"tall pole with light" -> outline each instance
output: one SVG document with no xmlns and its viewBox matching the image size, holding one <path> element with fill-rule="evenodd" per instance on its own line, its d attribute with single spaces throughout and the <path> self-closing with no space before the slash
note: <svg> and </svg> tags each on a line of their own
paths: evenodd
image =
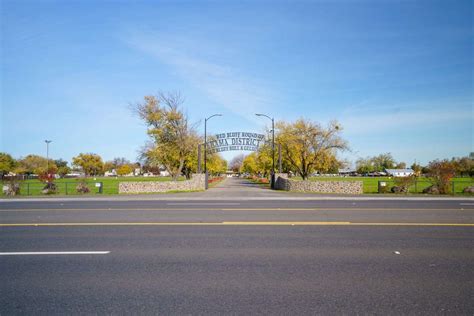
<svg viewBox="0 0 474 316">
<path fill-rule="evenodd" d="M 51 140 L 45 140 L 47 152 L 47 174 L 49 174 L 49 144 L 53 141 Z"/>
<path fill-rule="evenodd" d="M 275 133 L 274 122 L 274 118 L 264 114 L 254 114 L 257 116 L 265 117 L 271 120 L 272 122 L 272 161 L 271 180 L 271 188 L 274 189 L 275 185 Z"/>
<path fill-rule="evenodd" d="M 222 116 L 222 114 L 215 114 L 205 119 L 204 138 L 204 163 L 205 181 L 205 189 L 208 189 L 208 181 L 207 162 L 207 121 L 216 116 Z"/>
</svg>

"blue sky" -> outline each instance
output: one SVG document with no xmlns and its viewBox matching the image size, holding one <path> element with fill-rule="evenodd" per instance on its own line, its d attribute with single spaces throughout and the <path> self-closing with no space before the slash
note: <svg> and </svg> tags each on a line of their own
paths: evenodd
<svg viewBox="0 0 474 316">
<path fill-rule="evenodd" d="M 391 152 L 397 161 L 426 163 L 433 159 L 468 155 L 473 149 L 473 6 L 471 1 L 144 1 L 15 1 L 1 0 L 1 108 L 0 151 L 8 152 L 17 158 L 31 153 L 45 155 L 44 139 L 51 139 L 50 156 L 69 160 L 80 152 L 96 152 L 106 160 L 118 157 L 136 160 L 137 152 L 147 139 L 146 128 L 128 109 L 128 105 L 158 91 L 179 90 L 186 98 L 185 108 L 192 122 L 202 122 L 204 117 L 216 113 L 225 115 L 209 122 L 210 133 L 237 131 L 262 132 L 269 122 L 253 114 L 259 112 L 290 121 L 303 117 L 325 124 L 336 118 L 344 128 L 343 137 L 349 141 L 351 151 L 340 156 L 354 161 L 359 157 Z M 230 159 L 236 152 L 225 155 Z"/>
</svg>

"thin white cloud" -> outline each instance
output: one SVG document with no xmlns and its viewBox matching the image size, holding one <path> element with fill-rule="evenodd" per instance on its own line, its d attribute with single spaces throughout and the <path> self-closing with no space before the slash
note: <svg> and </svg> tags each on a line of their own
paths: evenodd
<svg viewBox="0 0 474 316">
<path fill-rule="evenodd" d="M 425 127 L 429 127 L 435 124 L 444 124 L 448 126 L 457 122 L 473 121 L 474 118 L 472 110 L 465 109 L 457 110 L 440 110 L 440 109 L 408 111 L 404 108 L 392 107 L 391 110 L 383 113 L 370 114 L 360 113 L 349 115 L 344 115 L 340 120 L 347 134 L 356 135 L 375 133 L 385 133 L 391 130 L 400 130 L 404 128 L 419 128 L 421 124 Z"/>
<path fill-rule="evenodd" d="M 151 56 L 155 57 L 158 61 L 171 67 L 178 75 L 201 91 L 211 100 L 227 109 L 233 113 L 251 121 L 257 121 L 254 114 L 269 109 L 274 98 L 272 94 L 256 79 L 241 73 L 236 69 L 223 62 L 217 62 L 218 56 L 218 49 L 214 46 L 207 51 L 202 47 L 207 47 L 206 43 L 199 40 L 177 39 L 166 36 L 135 34 L 124 39 L 128 45 Z"/>
</svg>

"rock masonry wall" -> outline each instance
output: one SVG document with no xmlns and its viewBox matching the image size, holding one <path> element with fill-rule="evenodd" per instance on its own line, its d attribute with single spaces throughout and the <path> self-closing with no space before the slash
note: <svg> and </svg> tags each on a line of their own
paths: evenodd
<svg viewBox="0 0 474 316">
<path fill-rule="evenodd" d="M 172 191 L 188 191 L 205 190 L 205 174 L 193 174 L 191 180 L 179 181 L 170 181 L 156 182 L 152 181 L 146 182 L 119 182 L 119 194 L 127 194 L 150 193 L 162 193 Z"/>
<path fill-rule="evenodd" d="M 363 185 L 362 181 L 301 181 L 289 179 L 288 178 L 287 174 L 276 174 L 276 178 L 275 187 L 277 190 L 281 190 L 299 192 L 323 193 L 346 194 L 363 194 Z"/>
</svg>

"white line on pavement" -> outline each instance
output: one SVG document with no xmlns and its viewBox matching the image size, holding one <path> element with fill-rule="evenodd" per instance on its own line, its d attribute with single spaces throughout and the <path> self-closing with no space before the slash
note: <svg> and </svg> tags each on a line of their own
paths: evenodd
<svg viewBox="0 0 474 316">
<path fill-rule="evenodd" d="M 0 252 L 0 256 L 4 256 L 25 255 L 86 255 L 84 254 L 97 255 L 108 254 L 111 252 L 109 251 L 66 251 L 64 252 Z"/>
<path fill-rule="evenodd" d="M 186 206 L 184 205 L 192 206 L 197 205 L 195 206 L 207 205 L 211 206 L 216 205 L 214 206 L 223 205 L 240 205 L 240 203 L 218 203 L 220 202 L 214 203 L 208 203 L 184 202 L 177 202 L 175 203 L 166 203 L 167 205 L 172 206 Z"/>
<path fill-rule="evenodd" d="M 460 205 L 467 206 L 474 206 L 474 203 L 460 203 Z"/>
</svg>

